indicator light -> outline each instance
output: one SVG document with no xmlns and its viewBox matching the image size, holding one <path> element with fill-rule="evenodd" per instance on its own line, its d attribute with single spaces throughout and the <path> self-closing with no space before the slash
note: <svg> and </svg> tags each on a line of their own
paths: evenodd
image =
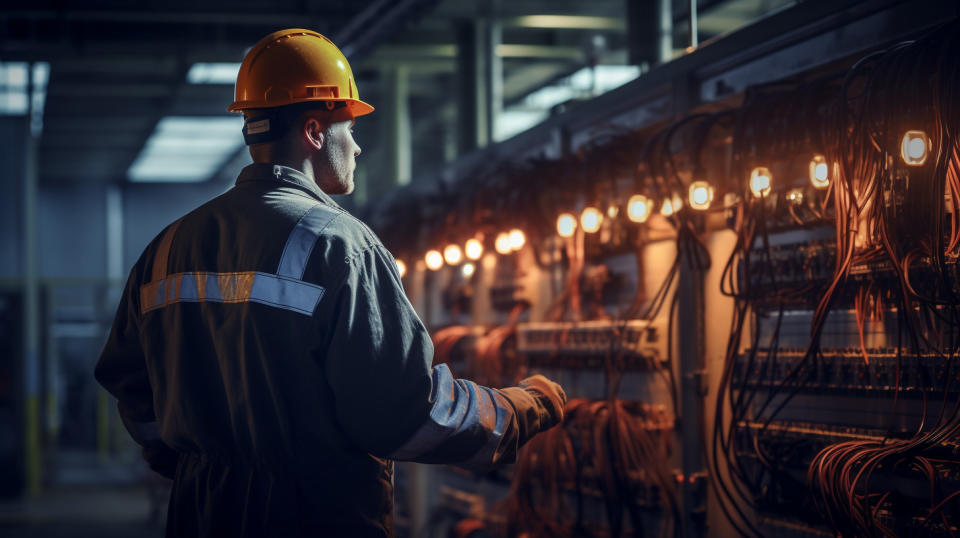
<svg viewBox="0 0 960 538">
<path fill-rule="evenodd" d="M 762 197 L 767 195 L 771 192 L 772 179 L 772 175 L 767 167 L 758 167 L 753 169 L 750 179 L 750 189 L 755 197 Z"/>
<path fill-rule="evenodd" d="M 559 236 L 567 238 L 568 237 L 572 237 L 575 231 L 577 224 L 575 216 L 569 213 L 563 213 L 558 216 L 557 223 L 557 232 Z"/>
<path fill-rule="evenodd" d="M 664 217 L 669 217 L 673 215 L 674 211 L 673 205 L 671 200 L 668 198 L 664 200 L 660 212 Z"/>
<path fill-rule="evenodd" d="M 495 250 L 499 253 L 503 255 L 509 254 L 512 250 L 510 243 L 509 234 L 505 232 L 501 232 L 496 238 L 495 243 Z"/>
<path fill-rule="evenodd" d="M 463 257 L 462 251 L 459 246 L 454 244 L 450 244 L 445 248 L 443 253 L 444 261 L 449 265 L 458 265 L 462 261 Z"/>
<path fill-rule="evenodd" d="M 828 187 L 830 183 L 829 167 L 824 156 L 819 154 L 814 156 L 809 165 L 809 175 L 811 183 L 815 188 L 820 189 Z"/>
<path fill-rule="evenodd" d="M 472 238 L 467 240 L 464 247 L 465 254 L 468 259 L 473 260 L 478 260 L 482 256 L 483 252 L 483 244 L 477 238 Z"/>
<path fill-rule="evenodd" d="M 906 132 L 902 140 L 901 147 L 901 156 L 906 164 L 912 166 L 920 166 L 924 164 L 927 158 L 931 145 L 931 141 L 925 132 L 921 130 L 911 130 Z"/>
<path fill-rule="evenodd" d="M 628 201 L 627 212 L 629 220 L 640 223 L 645 222 L 649 217 L 652 211 L 653 201 L 641 194 L 633 195 Z"/>
<path fill-rule="evenodd" d="M 443 256 L 439 251 L 435 250 L 431 250 L 426 253 L 425 258 L 425 263 L 429 269 L 435 271 L 439 269 L 443 266 Z"/>
<path fill-rule="evenodd" d="M 602 214 L 596 207 L 588 207 L 583 210 L 580 220 L 580 223 L 584 231 L 588 233 L 595 233 L 600 229 L 603 218 Z"/>
<path fill-rule="evenodd" d="M 705 181 L 694 181 L 689 188 L 689 201 L 691 208 L 698 210 L 705 210 L 709 208 L 714 198 L 714 188 Z"/>
<path fill-rule="evenodd" d="M 508 236 L 510 247 L 513 250 L 518 250 L 524 246 L 525 242 L 525 236 L 523 232 L 519 229 L 516 228 L 509 231 Z"/>
</svg>

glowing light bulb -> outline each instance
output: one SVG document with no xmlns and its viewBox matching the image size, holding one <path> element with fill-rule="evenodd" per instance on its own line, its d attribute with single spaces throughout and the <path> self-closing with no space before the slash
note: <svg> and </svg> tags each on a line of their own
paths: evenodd
<svg viewBox="0 0 960 538">
<path fill-rule="evenodd" d="M 509 254 L 512 250 L 508 233 L 502 232 L 496 237 L 495 244 L 495 250 L 499 253 L 504 255 Z"/>
<path fill-rule="evenodd" d="M 470 262 L 466 262 L 462 267 L 462 272 L 463 276 L 468 278 L 472 276 L 475 272 L 476 268 L 475 264 Z"/>
<path fill-rule="evenodd" d="M 673 207 L 672 203 L 670 199 L 664 199 L 663 205 L 661 207 L 660 212 L 662 216 L 668 217 L 673 215 Z"/>
<path fill-rule="evenodd" d="M 902 140 L 901 147 L 901 156 L 906 164 L 912 166 L 920 166 L 924 164 L 929 153 L 932 144 L 927 134 L 921 130 L 911 130 L 906 132 Z"/>
<path fill-rule="evenodd" d="M 829 167 L 824 156 L 819 154 L 814 156 L 810 162 L 809 169 L 809 175 L 811 183 L 814 187 L 820 189 L 828 187 L 830 183 L 829 171 Z"/>
<path fill-rule="evenodd" d="M 750 190 L 755 197 L 762 197 L 767 195 L 771 192 L 772 179 L 772 175 L 767 167 L 758 167 L 753 169 L 750 179 Z"/>
<path fill-rule="evenodd" d="M 401 260 L 399 259 L 395 259 L 395 262 L 400 276 L 402 279 L 405 275 L 406 273 L 406 267 L 405 263 Z"/>
<path fill-rule="evenodd" d="M 557 231 L 559 236 L 564 237 L 572 237 L 576 229 L 577 221 L 574 215 L 569 213 L 563 213 L 558 216 L 557 223 Z"/>
<path fill-rule="evenodd" d="M 653 205 L 653 201 L 645 196 L 640 194 L 632 196 L 628 201 L 627 214 L 630 221 L 641 223 L 645 222 L 649 217 L 652 211 Z"/>
<path fill-rule="evenodd" d="M 610 205 L 607 210 L 607 216 L 612 219 L 616 218 L 618 216 L 619 212 L 619 208 L 615 205 Z"/>
<path fill-rule="evenodd" d="M 475 238 L 471 238 L 466 241 L 464 248 L 465 254 L 467 259 L 474 260 L 478 260 L 482 256 L 483 252 L 483 246 L 482 242 Z"/>
<path fill-rule="evenodd" d="M 443 255 L 445 262 L 449 265 L 458 265 L 462 261 L 463 257 L 462 251 L 459 246 L 454 244 L 449 244 L 444 250 Z"/>
<path fill-rule="evenodd" d="M 525 242 L 525 236 L 523 232 L 519 229 L 516 228 L 509 231 L 508 236 L 511 250 L 518 250 L 524 246 Z"/>
<path fill-rule="evenodd" d="M 705 181 L 696 181 L 691 183 L 689 190 L 689 201 L 691 208 L 698 210 L 705 210 L 709 208 L 714 198 L 714 188 Z"/>
<path fill-rule="evenodd" d="M 580 219 L 580 223 L 584 231 L 588 233 L 596 233 L 600 229 L 603 219 L 602 213 L 596 207 L 588 207 L 583 210 Z"/>
<path fill-rule="evenodd" d="M 435 271 L 440 269 L 443 265 L 443 255 L 439 251 L 435 250 L 431 250 L 426 253 L 425 258 L 425 263 L 429 269 Z"/>
<path fill-rule="evenodd" d="M 787 200 L 795 205 L 799 205 L 803 203 L 804 195 L 802 190 L 798 188 L 792 189 L 787 193 Z"/>
</svg>

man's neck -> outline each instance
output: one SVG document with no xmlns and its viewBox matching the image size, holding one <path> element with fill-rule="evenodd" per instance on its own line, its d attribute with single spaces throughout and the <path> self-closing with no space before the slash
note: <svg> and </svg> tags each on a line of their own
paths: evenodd
<svg viewBox="0 0 960 538">
<path fill-rule="evenodd" d="M 312 162 L 306 158 L 288 158 L 272 155 L 265 155 L 258 159 L 254 159 L 254 162 L 258 163 L 284 166 L 299 171 L 322 190 L 322 188 L 317 181 Z"/>
</svg>

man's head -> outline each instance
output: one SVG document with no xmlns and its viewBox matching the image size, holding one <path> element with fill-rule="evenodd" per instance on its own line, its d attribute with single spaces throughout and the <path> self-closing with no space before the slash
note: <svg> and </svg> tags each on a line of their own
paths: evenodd
<svg viewBox="0 0 960 538">
<path fill-rule="evenodd" d="M 266 118 L 273 123 L 273 129 L 283 129 L 283 134 L 272 140 L 251 144 L 249 148 L 252 159 L 256 162 L 286 165 L 303 171 L 314 178 L 319 187 L 328 194 L 351 194 L 354 189 L 355 158 L 362 152 L 353 137 L 354 118 L 319 107 L 293 105 L 289 110 L 269 111 L 255 110 L 244 113 L 248 125 Z"/>
<path fill-rule="evenodd" d="M 253 46 L 243 59 L 236 83 L 236 99 L 227 111 L 244 113 L 245 119 L 244 136 L 255 161 L 292 166 L 314 176 L 319 186 L 329 194 L 352 193 L 355 158 L 361 151 L 351 136 L 354 118 L 373 112 L 373 107 L 360 100 L 350 65 L 344 55 L 330 40 L 318 33 L 303 29 L 289 29 L 272 33 Z"/>
</svg>

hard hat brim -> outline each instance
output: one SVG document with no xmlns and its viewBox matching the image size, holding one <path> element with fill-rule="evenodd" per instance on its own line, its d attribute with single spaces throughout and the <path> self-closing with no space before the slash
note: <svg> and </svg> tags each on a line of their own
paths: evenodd
<svg viewBox="0 0 960 538">
<path fill-rule="evenodd" d="M 355 99 L 340 99 L 318 98 L 316 99 L 291 99 L 287 101 L 276 102 L 272 103 L 268 106 L 264 106 L 264 102 L 252 101 L 236 101 L 227 107 L 227 111 L 233 113 L 241 113 L 246 110 L 255 109 L 274 108 L 294 104 L 298 104 L 312 101 L 323 102 L 331 101 L 336 102 L 345 102 L 347 110 L 353 118 L 369 114 L 375 110 L 373 106 L 363 101 Z"/>
</svg>

